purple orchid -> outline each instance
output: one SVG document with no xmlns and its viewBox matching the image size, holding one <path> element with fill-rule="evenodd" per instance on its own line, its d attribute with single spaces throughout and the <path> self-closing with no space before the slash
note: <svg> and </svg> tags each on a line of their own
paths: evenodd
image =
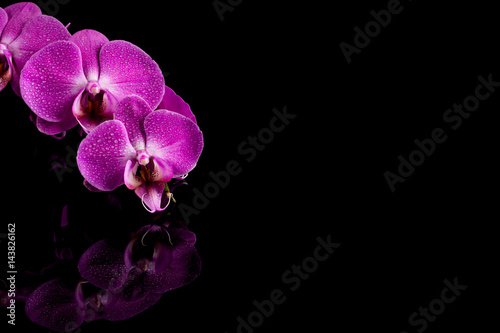
<svg viewBox="0 0 500 333">
<path fill-rule="evenodd" d="M 112 119 L 116 107 L 121 100 L 130 95 L 137 95 L 143 98 L 151 109 L 155 109 L 161 101 L 164 93 L 164 79 L 161 71 L 156 62 L 140 48 L 128 42 L 120 40 L 110 41 L 102 34 L 94 30 L 83 30 L 74 34 L 69 41 L 61 41 L 50 44 L 32 56 L 23 69 L 20 84 L 22 97 L 37 117 L 37 127 L 41 132 L 51 135 L 58 134 L 70 129 L 79 123 L 88 134 L 101 123 Z"/>
<path fill-rule="evenodd" d="M 199 275 L 201 268 L 201 261 L 194 245 L 196 241 L 196 235 L 188 230 L 186 225 L 180 222 L 175 224 L 167 222 L 161 225 L 146 225 L 139 230 L 125 248 L 111 243 L 107 240 L 100 241 L 91 246 L 81 257 L 78 266 L 81 276 L 97 287 L 120 292 L 121 301 L 134 302 L 151 293 L 155 294 L 163 293 L 190 283 Z"/>
<path fill-rule="evenodd" d="M 123 184 L 134 191 L 142 201 L 148 211 L 152 212 L 165 210 L 171 197 L 165 184 L 173 178 L 181 178 L 192 170 L 195 166 L 203 148 L 203 135 L 197 125 L 190 119 L 177 112 L 164 110 L 153 111 L 146 101 L 137 96 L 130 96 L 122 100 L 117 107 L 114 120 L 106 121 L 94 129 L 82 142 L 78 150 L 77 161 L 78 167 L 85 180 L 94 188 L 101 191 L 111 191 Z"/>
<path fill-rule="evenodd" d="M 32 3 L 26 2 L 21 2 L 9 6 L 4 9 L 0 8 L 0 92 L 10 82 L 15 93 L 20 96 L 20 89 L 19 84 L 21 72 L 26 63 L 34 53 L 53 42 L 61 40 L 69 40 L 71 35 L 58 19 L 49 16 L 43 15 L 39 7 Z M 46 67 L 42 65 L 42 70 Z"/>
</svg>

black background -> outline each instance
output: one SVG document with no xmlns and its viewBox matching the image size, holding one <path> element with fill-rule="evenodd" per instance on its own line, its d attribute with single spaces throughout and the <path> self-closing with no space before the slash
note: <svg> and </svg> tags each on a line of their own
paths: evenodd
<svg viewBox="0 0 500 333">
<path fill-rule="evenodd" d="M 244 1 L 220 20 L 211 1 L 117 2 L 115 7 L 105 7 L 102 1 L 72 1 L 58 9 L 56 16 L 63 23 L 71 22 L 70 33 L 86 28 L 99 30 L 111 40 L 125 39 L 139 46 L 155 59 L 166 75 L 166 84 L 189 103 L 204 134 L 205 147 L 196 169 L 187 177 L 188 184 L 175 192 L 177 201 L 192 205 L 194 187 L 200 189 L 211 180 L 208 173 L 222 171 L 230 160 L 239 160 L 242 170 L 198 215 L 191 215 L 189 228 L 198 235 L 197 248 L 203 260 L 202 274 L 192 284 L 170 292 L 146 312 L 122 322 L 98 321 L 82 325 L 82 332 L 136 331 L 142 329 L 164 332 L 237 332 L 237 316 L 246 317 L 255 309 L 251 302 L 266 300 L 273 289 L 283 289 L 287 298 L 255 332 L 296 331 L 360 332 L 364 331 L 417 332 L 408 322 L 408 316 L 440 296 L 444 278 L 469 286 L 425 331 L 430 332 L 481 331 L 495 322 L 498 298 L 494 269 L 498 251 L 495 229 L 498 220 L 497 205 L 498 136 L 496 115 L 500 101 L 497 91 L 454 131 L 441 119 L 446 110 L 474 93 L 480 75 L 500 81 L 499 23 L 493 4 L 419 1 L 401 1 L 404 8 L 348 65 L 338 45 L 342 42 L 353 43 L 355 25 L 362 28 L 373 19 L 369 11 L 386 9 L 388 1 L 337 1 L 332 4 L 280 1 Z M 15 220 L 18 265 L 35 272 L 55 260 L 52 237 L 62 205 L 69 204 L 69 223 L 76 236 L 82 224 L 92 227 L 95 240 L 134 222 L 100 211 L 99 204 L 107 195 L 86 192 L 76 169 L 60 183 L 50 167 L 50 154 L 65 156 L 65 146 L 77 147 L 79 138 L 75 129 L 61 142 L 39 134 L 28 118 L 28 108 L 8 88 L 1 92 L 3 164 L 5 224 Z M 407 157 L 416 147 L 413 141 L 427 139 L 436 127 L 445 128 L 448 139 L 392 193 L 383 176 L 386 171 L 397 172 L 399 154 Z M 317 237 L 328 237 L 342 245 L 292 293 L 281 275 L 314 252 Z M 273 108 L 284 109 L 297 117 L 249 163 L 238 151 L 239 144 L 269 125 Z M 115 195 L 130 203 L 131 211 L 141 211 L 140 203 L 133 193 L 120 188 Z M 19 310 L 16 328 L 39 332 L 49 331 L 30 322 Z M 18 275 L 18 285 L 29 284 L 31 279 Z M 83 240 L 75 236 L 74 245 Z"/>
</svg>

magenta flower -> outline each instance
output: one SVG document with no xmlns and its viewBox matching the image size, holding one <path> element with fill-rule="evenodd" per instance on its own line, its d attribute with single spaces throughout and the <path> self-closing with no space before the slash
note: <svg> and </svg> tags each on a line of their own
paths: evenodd
<svg viewBox="0 0 500 333">
<path fill-rule="evenodd" d="M 193 121 L 177 112 L 164 110 L 153 111 L 146 101 L 137 96 L 130 96 L 122 100 L 117 107 L 114 120 L 106 121 L 94 129 L 81 143 L 77 155 L 77 162 L 80 172 L 88 183 L 97 190 L 106 191 L 111 191 L 123 184 L 134 190 L 149 212 L 165 210 L 171 196 L 165 192 L 165 184 L 173 178 L 179 178 L 190 172 L 195 166 L 203 148 L 203 134 Z"/>
<path fill-rule="evenodd" d="M 150 108 L 155 109 L 161 101 L 164 93 L 164 79 L 161 71 L 156 62 L 142 50 L 129 42 L 120 40 L 110 41 L 102 34 L 93 30 L 83 30 L 74 34 L 69 41 L 61 41 L 50 44 L 31 57 L 22 72 L 20 85 L 22 97 L 38 118 L 37 127 L 43 133 L 52 135 L 61 133 L 79 124 L 88 133 L 104 121 L 113 119 L 114 112 L 118 103 L 128 95 L 138 95 L 146 101 Z"/>
<path fill-rule="evenodd" d="M 0 8 L 0 92 L 10 82 L 15 93 L 20 96 L 20 92 L 19 83 L 21 71 L 27 62 L 33 54 L 50 43 L 61 40 L 69 40 L 71 36 L 65 27 L 56 19 L 49 16 L 43 15 L 39 7 L 32 3 L 26 2 L 21 2 L 9 6 L 4 9 Z"/>
</svg>

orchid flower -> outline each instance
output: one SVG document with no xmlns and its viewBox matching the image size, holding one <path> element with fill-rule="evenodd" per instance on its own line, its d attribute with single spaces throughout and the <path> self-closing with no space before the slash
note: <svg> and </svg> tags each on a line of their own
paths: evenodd
<svg viewBox="0 0 500 333">
<path fill-rule="evenodd" d="M 61 40 L 69 40 L 71 35 L 63 24 L 56 19 L 50 16 L 43 15 L 39 7 L 32 3 L 26 2 L 21 2 L 9 6 L 4 9 L 0 8 L 0 92 L 10 82 L 15 93 L 20 96 L 20 90 L 19 83 L 21 72 L 26 63 L 34 53 L 53 42 Z"/>
<path fill-rule="evenodd" d="M 120 40 L 110 41 L 102 34 L 94 30 L 83 30 L 74 34 L 69 41 L 61 41 L 50 44 L 39 51 L 27 62 L 21 76 L 21 94 L 26 103 L 37 116 L 37 127 L 43 133 L 53 135 L 67 131 L 79 123 L 88 134 L 101 123 L 112 118 L 118 103 L 128 95 L 137 95 L 143 98 L 151 109 L 155 109 L 161 101 L 164 93 L 164 79 L 161 71 L 156 62 L 140 48 L 128 42 Z"/>
<path fill-rule="evenodd" d="M 123 99 L 117 107 L 114 120 L 107 121 L 99 125 L 82 141 L 78 150 L 77 159 L 78 168 L 90 187 L 102 191 L 111 191 L 123 184 L 135 192 L 149 212 L 161 211 L 165 209 L 171 197 L 165 184 L 173 178 L 181 178 L 195 167 L 203 147 L 203 134 L 193 121 L 177 112 L 162 110 L 153 111 L 145 100 L 137 96 L 130 96 Z"/>
</svg>

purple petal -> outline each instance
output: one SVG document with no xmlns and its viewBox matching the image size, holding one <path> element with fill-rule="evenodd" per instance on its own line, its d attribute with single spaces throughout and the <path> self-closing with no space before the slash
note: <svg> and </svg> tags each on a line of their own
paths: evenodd
<svg viewBox="0 0 500 333">
<path fill-rule="evenodd" d="M 56 19 L 50 16 L 42 15 L 34 18 L 27 22 L 18 38 L 15 39 L 8 47 L 12 54 L 14 61 L 13 75 L 11 84 L 15 92 L 19 95 L 19 80 L 21 72 L 26 63 L 34 53 L 53 42 L 63 40 L 68 40 L 71 36 L 65 27 Z"/>
<path fill-rule="evenodd" d="M 86 30 L 82 30 L 76 33 L 71 37 L 70 41 L 74 42 L 80 49 L 82 54 L 82 65 L 84 73 L 88 81 L 97 81 L 99 78 L 99 53 L 102 46 L 109 42 L 108 38 L 100 32 L 93 30 L 88 29 Z"/>
<path fill-rule="evenodd" d="M 115 119 L 121 121 L 126 127 L 129 139 L 132 145 L 137 151 L 145 149 L 145 142 L 144 121 L 147 115 L 152 112 L 152 110 L 144 99 L 137 96 L 127 96 L 119 103 L 115 113 Z"/>
<path fill-rule="evenodd" d="M 0 39 L 0 43 L 9 44 L 17 38 L 21 32 L 25 24 L 31 19 L 38 16 L 42 15 L 40 8 L 33 3 L 27 2 L 21 2 L 9 6 L 5 8 L 5 12 L 8 14 L 9 20 L 7 24 L 4 29 Z"/>
<path fill-rule="evenodd" d="M 8 15 L 3 8 L 0 7 L 0 41 L 1 39 L 3 30 L 6 25 L 8 21 Z"/>
<path fill-rule="evenodd" d="M 73 102 L 82 89 L 86 87 L 87 81 L 82 70 L 80 49 L 74 43 L 66 41 L 58 41 L 47 46 L 32 56 L 24 68 L 21 77 L 20 85 L 21 89 L 21 94 L 26 103 L 36 115 L 50 122 L 58 122 L 64 120 L 72 111 Z"/>
<path fill-rule="evenodd" d="M 126 130 L 124 126 L 120 121 L 114 120 L 110 120 L 101 124 L 82 141 L 78 150 L 77 163 L 82 176 L 93 186 L 102 191 L 109 191 L 113 190 L 124 183 L 124 172 L 127 161 L 135 158 L 136 152 L 129 142 Z"/>
<path fill-rule="evenodd" d="M 11 80 L 12 76 L 12 57 L 9 51 L 5 49 L 2 49 L 2 45 L 0 45 L 0 51 L 3 51 L 3 55 L 1 52 L 0 55 L 0 91 L 2 91 L 7 85 Z"/>
<path fill-rule="evenodd" d="M 144 280 L 144 284 L 146 289 L 152 292 L 159 293 L 163 293 L 170 290 L 178 288 L 191 282 L 200 274 L 201 268 L 201 260 L 197 251 L 194 246 L 184 242 L 180 242 L 168 251 L 171 251 L 171 260 L 168 266 L 162 265 L 158 265 L 162 270 L 157 269 L 153 272 L 148 271 Z"/>
<path fill-rule="evenodd" d="M 120 294 L 115 294 L 114 296 L 115 300 L 114 300 L 108 305 L 103 308 L 102 314 L 102 318 L 111 321 L 115 321 L 124 320 L 135 316 L 149 308 L 160 300 L 162 294 L 158 294 L 148 293 L 142 297 L 137 300 L 133 301 L 128 301 Z"/>
<path fill-rule="evenodd" d="M 147 140 L 146 145 L 146 149 L 151 156 L 159 157 L 168 163 L 173 170 L 173 177 L 179 177 L 191 171 L 195 166 L 203 148 L 203 138 L 202 133 L 196 124 L 188 118 L 176 113 L 162 110 L 158 110 L 148 115 L 145 120 L 144 126 Z"/>
<path fill-rule="evenodd" d="M 153 110 L 159 105 L 164 93 L 164 78 L 160 69 L 155 61 L 140 48 L 128 42 L 117 40 L 108 43 L 101 48 L 100 55 L 100 76 L 99 81 L 103 90 L 109 90 L 120 101 L 130 95 L 137 95 L 143 98 Z"/>
<path fill-rule="evenodd" d="M 142 200 L 143 204 L 148 211 L 152 213 L 156 211 L 162 211 L 166 209 L 166 205 L 162 206 L 162 200 L 165 184 L 160 182 L 154 182 L 152 183 L 146 183 L 141 185 L 135 189 L 136 195 Z"/>
<path fill-rule="evenodd" d="M 114 112 L 116 109 L 117 102 L 115 97 L 110 92 L 102 92 L 97 95 L 101 96 L 98 103 L 98 107 L 89 107 L 89 94 L 88 89 L 82 89 L 75 99 L 72 108 L 73 115 L 85 131 L 87 134 L 94 130 L 97 126 L 105 121 L 113 119 Z M 96 101 L 92 102 L 96 104 Z"/>
<path fill-rule="evenodd" d="M 169 111 L 175 112 L 187 117 L 196 123 L 196 118 L 192 112 L 189 105 L 170 88 L 167 86 L 165 86 L 165 92 L 163 98 L 161 102 L 157 108 L 159 110 L 163 109 Z"/>
<path fill-rule="evenodd" d="M 26 302 L 25 309 L 27 315 L 30 320 L 40 325 L 59 332 L 66 332 L 74 330 L 82 324 L 84 320 L 84 313 L 85 309 L 79 306 L 75 299 L 75 289 L 62 282 L 60 279 L 54 279 L 43 284 L 36 289 L 29 297 Z"/>
<path fill-rule="evenodd" d="M 90 247 L 84 252 L 79 261 L 78 266 L 81 276 L 97 287 L 104 289 L 117 288 L 121 286 L 127 276 L 127 269 L 124 262 L 124 252 L 111 244 L 105 240 L 101 240 Z"/>
<path fill-rule="evenodd" d="M 50 135 L 56 135 L 67 131 L 77 125 L 78 125 L 78 122 L 72 114 L 68 114 L 66 118 L 59 122 L 50 122 L 43 119 L 38 116 L 36 120 L 36 125 L 39 131 L 45 134 Z"/>
</svg>

